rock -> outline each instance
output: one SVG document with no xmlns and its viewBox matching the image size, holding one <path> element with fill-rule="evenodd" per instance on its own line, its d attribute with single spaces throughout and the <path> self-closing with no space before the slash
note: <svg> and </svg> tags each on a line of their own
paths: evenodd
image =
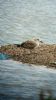
<svg viewBox="0 0 56 100">
<path fill-rule="evenodd" d="M 24 42 L 21 44 L 15 44 L 17 45 L 14 44 L 2 46 L 0 48 L 0 53 L 4 53 L 10 55 L 11 58 L 12 56 L 12 59 L 25 63 L 33 64 L 38 65 L 36 64 L 42 65 L 51 66 L 49 67 L 54 66 L 56 67 L 56 64 L 52 64 L 49 62 L 56 62 L 56 44 L 46 44 L 42 42 L 38 39 L 31 39 L 33 40 L 28 40 Z"/>
<path fill-rule="evenodd" d="M 50 64 L 49 62 L 49 67 L 53 67 L 56 68 L 56 62 L 51 62 Z"/>
</svg>

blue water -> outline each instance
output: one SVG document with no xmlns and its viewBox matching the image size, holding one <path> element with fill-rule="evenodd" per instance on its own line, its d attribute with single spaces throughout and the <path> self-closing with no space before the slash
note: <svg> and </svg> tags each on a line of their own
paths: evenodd
<svg viewBox="0 0 56 100">
<path fill-rule="evenodd" d="M 10 58 L 10 56 L 6 54 L 0 53 L 0 60 L 5 60 Z"/>
<path fill-rule="evenodd" d="M 49 43 L 56 43 L 56 0 L 0 0 L 0 45 L 10 44 L 15 43 L 20 43 L 28 39 L 30 39 L 34 37 L 44 41 L 44 42 Z M 41 89 L 47 90 L 48 89 L 52 90 L 54 98 L 56 95 L 56 69 L 47 68 L 44 66 L 35 66 L 31 65 L 23 64 L 22 63 L 11 60 L 7 60 L 7 55 L 1 54 L 0 55 L 0 100 L 18 100 L 16 99 L 23 100 L 35 100 L 39 99 L 39 94 Z"/>
</svg>

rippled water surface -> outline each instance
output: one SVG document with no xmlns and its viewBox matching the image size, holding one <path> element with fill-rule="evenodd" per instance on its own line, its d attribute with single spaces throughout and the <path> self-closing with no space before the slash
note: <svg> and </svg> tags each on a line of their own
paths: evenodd
<svg viewBox="0 0 56 100">
<path fill-rule="evenodd" d="M 9 100 L 10 100 L 9 97 L 12 99 L 12 98 L 16 100 L 16 98 L 20 97 L 21 98 L 25 98 L 26 100 L 30 99 L 28 98 L 32 98 L 29 100 L 38 100 L 37 97 L 38 99 L 38 95 L 41 89 L 48 90 L 48 89 L 53 90 L 53 95 L 56 96 L 56 70 L 52 69 L 47 69 L 46 67 L 42 66 L 43 67 L 39 66 L 35 66 L 31 65 L 32 66 L 25 64 L 24 64 L 10 60 L 3 60 L 1 61 L 0 59 L 0 92 L 1 96 L 0 98 L 4 97 L 5 100 L 6 100 L 6 96 L 8 99 Z M 28 99 L 26 99 L 27 97 Z"/>
<path fill-rule="evenodd" d="M 56 43 L 56 0 L 0 0 L 0 45 L 2 45 L 10 43 L 20 43 L 28 39 L 31 39 L 33 37 L 39 38 L 45 42 L 50 43 Z M 9 57 L 7 55 L 1 54 L 0 55 L 0 100 L 33 100 L 37 100 L 39 99 L 39 95 L 38 95 L 41 89 L 47 90 L 48 89 L 52 90 L 54 98 L 56 95 L 56 68 L 55 70 L 53 69 L 47 68 L 43 66 L 36 66 L 24 64 L 15 61 L 9 60 L 5 60 Z"/>
<path fill-rule="evenodd" d="M 56 0 L 0 0 L 0 44 L 9 43 L 16 43 L 14 42 L 18 43 L 30 38 L 34 37 L 39 38 L 44 41 L 50 43 L 56 43 Z"/>
</svg>

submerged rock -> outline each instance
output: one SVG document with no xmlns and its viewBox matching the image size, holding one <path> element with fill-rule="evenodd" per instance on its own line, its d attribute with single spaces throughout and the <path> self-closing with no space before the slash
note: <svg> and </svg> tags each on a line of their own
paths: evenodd
<svg viewBox="0 0 56 100">
<path fill-rule="evenodd" d="M 37 39 L 36 41 L 34 40 L 29 40 L 21 44 L 16 44 L 1 46 L 0 49 L 0 53 L 4 53 L 9 55 L 15 60 L 20 61 L 24 63 L 34 64 L 38 65 L 36 64 L 49 66 L 51 62 L 56 62 L 56 44 L 51 44 L 53 45 L 47 44 L 46 44 L 42 42 Z M 55 66 L 56 68 L 56 65 Z"/>
</svg>

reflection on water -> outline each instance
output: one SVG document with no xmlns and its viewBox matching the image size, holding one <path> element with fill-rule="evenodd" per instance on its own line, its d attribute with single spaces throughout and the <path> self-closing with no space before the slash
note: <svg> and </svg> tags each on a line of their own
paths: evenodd
<svg viewBox="0 0 56 100">
<path fill-rule="evenodd" d="M 47 69 L 46 67 L 42 66 L 36 66 L 24 64 L 10 60 L 3 60 L 1 61 L 0 62 L 0 96 L 1 94 L 0 98 L 5 98 L 5 100 L 6 100 L 6 96 L 7 98 L 7 100 L 11 100 L 15 99 L 16 100 L 16 98 L 22 98 L 19 100 L 28 100 L 30 98 L 31 98 L 30 100 L 38 100 L 36 99 L 40 97 L 38 96 L 40 92 L 41 89 L 44 89 L 44 91 L 48 89 L 51 89 L 54 97 L 56 96 L 56 70 L 52 69 Z M 26 99 L 27 97 L 28 99 Z"/>
</svg>

